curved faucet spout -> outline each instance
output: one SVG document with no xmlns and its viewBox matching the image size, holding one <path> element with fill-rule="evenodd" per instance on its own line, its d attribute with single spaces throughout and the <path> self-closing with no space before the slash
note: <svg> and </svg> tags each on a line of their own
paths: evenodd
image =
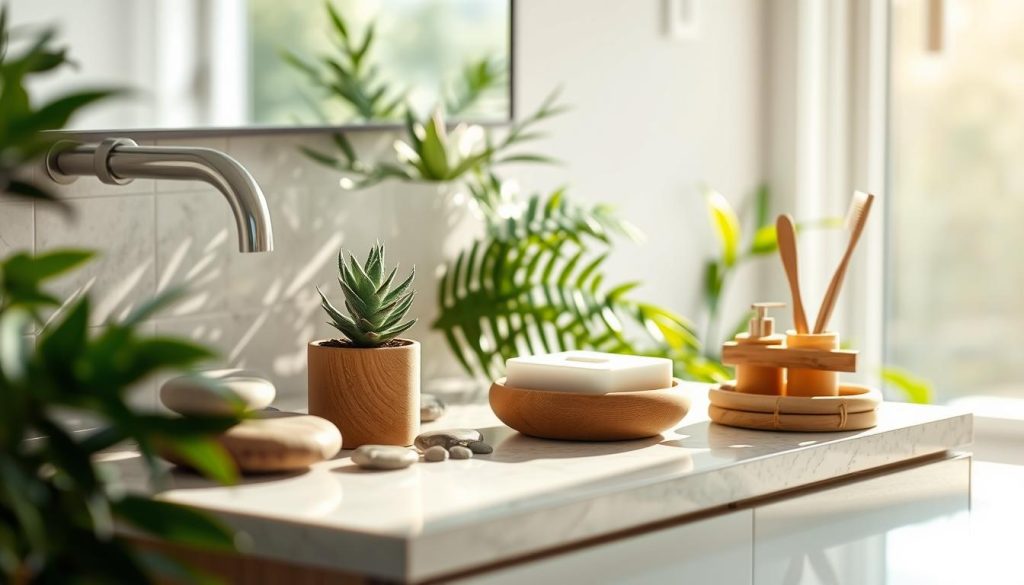
<svg viewBox="0 0 1024 585">
<path fill-rule="evenodd" d="M 240 252 L 262 252 L 274 250 L 271 219 L 265 196 L 251 174 L 235 159 L 218 150 L 196 147 L 140 146 L 130 139 L 117 138 L 90 145 L 65 142 L 57 143 L 47 156 L 46 169 L 51 178 L 58 182 L 67 183 L 79 176 L 96 175 L 103 183 L 124 184 L 136 178 L 148 178 L 162 180 L 198 180 L 210 184 L 223 194 L 235 217 Z"/>
</svg>

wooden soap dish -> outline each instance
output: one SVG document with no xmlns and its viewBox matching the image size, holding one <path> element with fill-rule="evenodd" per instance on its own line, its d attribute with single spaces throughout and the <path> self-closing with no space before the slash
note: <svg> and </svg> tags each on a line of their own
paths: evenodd
<svg viewBox="0 0 1024 585">
<path fill-rule="evenodd" d="M 854 384 L 840 384 L 838 396 L 795 397 L 738 393 L 727 383 L 709 391 L 709 416 L 713 422 L 730 426 L 762 430 L 816 432 L 862 430 L 873 427 L 877 424 L 876 409 L 882 399 L 881 393 L 876 389 Z"/>
<path fill-rule="evenodd" d="M 638 439 L 654 436 L 672 428 L 688 413 L 691 400 L 676 387 L 681 383 L 675 378 L 671 388 L 644 391 L 622 392 L 594 395 L 517 388 L 505 385 L 505 378 L 500 378 L 491 385 L 489 396 L 490 407 L 504 424 L 524 434 L 540 438 L 587 441 L 604 441 Z"/>
</svg>

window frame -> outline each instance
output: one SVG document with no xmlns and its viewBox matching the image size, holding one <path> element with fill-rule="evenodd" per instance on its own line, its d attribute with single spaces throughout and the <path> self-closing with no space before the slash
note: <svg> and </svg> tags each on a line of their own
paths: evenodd
<svg viewBox="0 0 1024 585">
<path fill-rule="evenodd" d="M 766 65 L 772 70 L 768 128 L 767 178 L 779 194 L 778 209 L 792 210 L 795 217 L 807 219 L 844 212 L 853 190 L 868 191 L 879 196 L 850 267 L 832 326 L 860 349 L 857 380 L 882 387 L 881 372 L 888 344 L 886 328 L 889 289 L 885 281 L 890 267 L 886 250 L 890 226 L 889 197 L 892 177 L 890 141 L 890 91 L 891 0 L 837 0 L 829 3 L 815 0 L 784 0 L 773 3 L 769 14 L 770 48 Z M 981 410 L 974 418 L 978 448 L 984 451 L 1018 449 L 1024 434 L 1023 406 L 1012 411 L 988 407 L 987 396 L 979 394 L 950 402 L 950 406 L 967 411 Z M 845 243 L 845 232 L 815 237 L 814 249 L 801 246 L 801 273 L 815 275 L 815 281 L 829 278 Z M 808 283 L 804 278 L 804 296 L 809 312 L 817 310 L 818 293 L 825 283 Z"/>
</svg>

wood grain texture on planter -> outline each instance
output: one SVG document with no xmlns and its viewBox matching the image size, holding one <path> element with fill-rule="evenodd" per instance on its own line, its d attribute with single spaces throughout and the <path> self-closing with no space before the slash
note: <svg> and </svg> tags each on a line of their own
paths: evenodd
<svg viewBox="0 0 1024 585">
<path fill-rule="evenodd" d="M 344 448 L 351 449 L 366 444 L 410 446 L 419 432 L 420 400 L 420 343 L 402 339 L 403 345 L 394 347 L 364 348 L 330 346 L 328 341 L 315 341 L 308 344 L 308 385 L 309 413 L 332 421 L 342 433 Z"/>
</svg>

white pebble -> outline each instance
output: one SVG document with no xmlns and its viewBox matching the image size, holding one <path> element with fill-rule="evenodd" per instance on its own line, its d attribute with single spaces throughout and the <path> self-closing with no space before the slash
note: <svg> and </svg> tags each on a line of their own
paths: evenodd
<svg viewBox="0 0 1024 585">
<path fill-rule="evenodd" d="M 407 467 L 418 460 L 418 456 L 416 452 L 404 447 L 385 445 L 362 445 L 352 453 L 352 461 L 361 468 L 383 470 L 401 469 Z"/>
<path fill-rule="evenodd" d="M 424 460 L 430 462 L 439 462 L 447 460 L 449 457 L 449 453 L 443 446 L 434 446 L 427 449 L 424 453 Z"/>
<path fill-rule="evenodd" d="M 452 459 L 469 459 L 473 457 L 473 452 L 469 448 L 462 446 L 455 446 L 450 449 L 450 454 Z"/>
</svg>

